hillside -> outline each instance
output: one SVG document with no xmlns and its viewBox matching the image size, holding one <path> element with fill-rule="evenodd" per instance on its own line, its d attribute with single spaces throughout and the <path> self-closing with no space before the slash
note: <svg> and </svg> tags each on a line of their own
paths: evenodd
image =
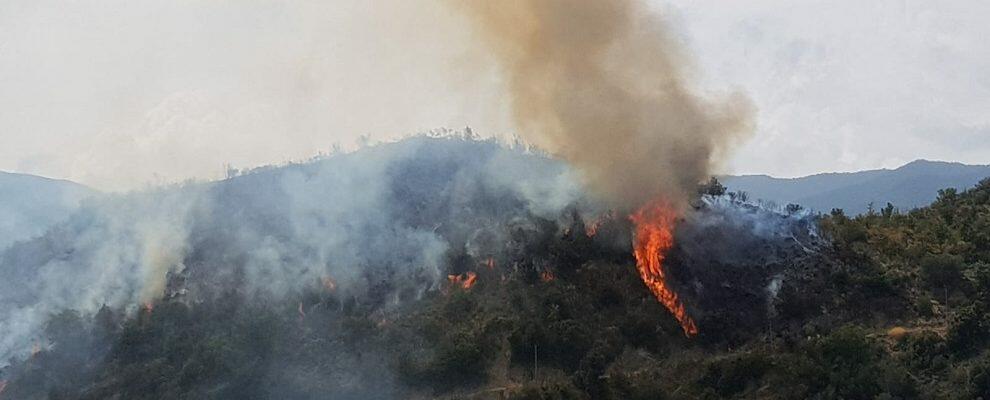
<svg viewBox="0 0 990 400">
<path fill-rule="evenodd" d="M 93 190 L 81 185 L 67 181 L 50 179 L 31 175 L 0 172 L 0 249 L 4 249 L 15 242 L 39 236 L 53 225 L 69 216 L 80 204 L 82 200 L 95 194 Z"/>
<path fill-rule="evenodd" d="M 752 198 L 772 201 L 782 206 L 791 203 L 822 212 L 828 212 L 834 208 L 840 208 L 852 215 L 865 213 L 871 202 L 876 210 L 883 207 L 889 202 L 903 211 L 926 205 L 934 201 L 938 190 L 946 188 L 961 190 L 971 187 L 981 180 L 990 176 L 990 166 L 918 160 L 892 170 L 882 169 L 848 173 L 827 173 L 792 179 L 776 178 L 764 175 L 724 176 L 720 178 L 729 190 L 748 192 Z"/>
<path fill-rule="evenodd" d="M 110 198 L 91 203 L 41 238 L 15 245 L 0 260 L 0 306 L 0 347 L 11 361 L 0 370 L 0 399 L 154 399 L 177 398 L 254 399 L 678 399 L 723 398 L 778 399 L 974 398 L 990 394 L 990 179 L 965 192 L 943 190 L 931 206 L 904 213 L 888 208 L 869 215 L 781 213 L 731 196 L 700 196 L 676 221 L 673 246 L 664 260 L 668 283 L 697 322 L 698 334 L 687 338 L 678 322 L 644 285 L 630 250 L 633 228 L 629 219 L 609 213 L 580 195 L 566 166 L 539 155 L 474 140 L 417 138 L 298 165 L 263 169 L 220 182 L 182 186 Z"/>
</svg>

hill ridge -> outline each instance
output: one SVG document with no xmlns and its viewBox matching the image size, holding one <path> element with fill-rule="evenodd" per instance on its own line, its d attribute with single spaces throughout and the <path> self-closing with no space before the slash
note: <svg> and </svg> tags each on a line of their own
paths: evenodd
<svg viewBox="0 0 990 400">
<path fill-rule="evenodd" d="M 954 162 L 918 159 L 894 169 L 878 169 L 853 172 L 830 172 L 792 178 L 779 178 L 764 174 L 756 175 L 729 175 L 720 177 L 729 190 L 748 192 L 751 197 L 783 204 L 796 203 L 819 212 L 826 212 L 839 207 L 850 214 L 859 214 L 867 211 L 870 203 L 879 208 L 889 202 L 898 208 L 911 209 L 923 206 L 934 200 L 939 190 L 944 188 L 967 189 L 990 175 L 990 165 L 973 165 Z"/>
</svg>

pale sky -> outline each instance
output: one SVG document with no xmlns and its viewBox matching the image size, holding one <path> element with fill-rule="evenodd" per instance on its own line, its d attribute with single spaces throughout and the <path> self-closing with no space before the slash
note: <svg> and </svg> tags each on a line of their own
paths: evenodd
<svg viewBox="0 0 990 400">
<path fill-rule="evenodd" d="M 484 53 L 463 40 L 467 30 L 460 18 L 434 0 L 353 0 L 280 2 L 259 0 L 95 1 L 6 0 L 0 3 L 0 170 L 70 179 L 102 189 L 119 190 L 192 178 L 219 178 L 226 163 L 240 168 L 307 158 L 338 144 L 351 149 L 363 134 L 380 141 L 440 127 L 459 128 L 469 125 L 481 134 L 506 134 L 513 131 L 499 81 Z M 656 3 L 697 61 L 693 72 L 701 89 L 715 94 L 736 90 L 749 94 L 758 109 L 756 133 L 729 161 L 729 172 L 796 176 L 825 171 L 846 171 L 895 166 L 920 158 L 990 164 L 990 62 L 990 1 L 976 0 L 921 1 L 917 0 L 833 1 L 785 0 L 719 1 L 673 0 Z"/>
</svg>

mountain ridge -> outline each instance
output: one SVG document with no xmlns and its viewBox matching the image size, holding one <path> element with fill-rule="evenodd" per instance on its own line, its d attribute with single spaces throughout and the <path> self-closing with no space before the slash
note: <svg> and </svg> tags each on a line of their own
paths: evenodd
<svg viewBox="0 0 990 400">
<path fill-rule="evenodd" d="M 77 208 L 83 200 L 95 195 L 99 192 L 84 185 L 67 180 L 49 178 L 28 174 L 6 172 L 0 171 L 0 250 L 16 242 L 38 236 L 44 233 L 48 228 L 66 218 Z"/>
<path fill-rule="evenodd" d="M 971 165 L 962 163 L 919 159 L 894 169 L 879 169 L 854 172 L 831 172 L 793 178 L 778 178 L 763 174 L 757 175 L 725 175 L 719 177 L 730 191 L 746 191 L 752 198 L 765 200 L 781 205 L 793 203 L 820 212 L 828 212 L 835 207 L 852 214 L 860 214 L 868 211 L 871 202 L 876 209 L 889 203 L 898 208 L 908 210 L 926 205 L 935 199 L 940 189 L 951 188 L 962 190 L 973 186 L 990 175 L 990 165 Z"/>
</svg>

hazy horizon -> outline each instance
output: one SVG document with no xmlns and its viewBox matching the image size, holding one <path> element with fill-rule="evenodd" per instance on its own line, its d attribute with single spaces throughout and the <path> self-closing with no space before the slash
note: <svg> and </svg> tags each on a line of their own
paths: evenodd
<svg viewBox="0 0 990 400">
<path fill-rule="evenodd" d="M 886 170 L 895 170 L 915 162 L 923 162 L 957 164 L 968 166 L 990 166 L 990 163 L 980 164 L 946 160 L 936 160 L 919 158 L 897 166 L 872 168 L 844 171 L 820 171 L 798 176 L 780 176 L 763 173 L 735 173 L 717 174 L 717 176 L 745 177 L 752 176 L 766 176 L 773 179 L 797 179 L 826 174 L 852 174 L 863 172 Z M 143 186 L 130 188 L 126 190 L 137 190 L 152 189 L 163 185 L 178 184 L 186 181 L 197 182 L 209 182 L 227 178 L 219 175 L 218 177 L 190 177 L 184 181 L 162 182 L 148 182 Z M 68 179 L 14 171 L 0 170 L 1 173 L 27 175 L 50 180 L 68 182 L 74 184 L 81 185 L 90 189 L 98 190 L 102 189 Z M 253 168 L 260 168 L 270 166 L 278 167 L 292 163 L 304 163 L 322 155 L 314 154 L 313 156 L 297 160 L 288 160 L 282 163 L 274 164 L 265 164 L 238 168 L 240 172 L 249 171 Z M 357 151 L 361 149 L 353 149 Z"/>
<path fill-rule="evenodd" d="M 386 141 L 439 128 L 461 129 L 467 125 L 483 136 L 507 137 L 517 130 L 508 115 L 503 83 L 488 54 L 463 38 L 470 24 L 439 2 L 392 0 L 370 4 L 354 1 L 273 4 L 254 1 L 222 3 L 127 1 L 94 4 L 12 0 L 0 6 L 0 85 L 0 170 L 69 180 L 104 190 L 124 190 L 193 179 L 222 178 L 225 165 L 244 168 L 303 160 L 338 147 L 353 150 L 366 141 Z M 745 92 L 757 107 L 755 134 L 730 155 L 720 173 L 795 177 L 821 173 L 893 168 L 919 158 L 985 165 L 990 156 L 990 119 L 981 111 L 990 106 L 990 80 L 977 78 L 990 64 L 990 50 L 980 42 L 990 31 L 980 19 L 990 5 L 971 0 L 944 5 L 905 0 L 887 0 L 864 5 L 849 0 L 831 3 L 766 1 L 730 5 L 673 0 L 650 2 L 670 24 L 695 65 L 689 72 L 703 93 Z"/>
</svg>

